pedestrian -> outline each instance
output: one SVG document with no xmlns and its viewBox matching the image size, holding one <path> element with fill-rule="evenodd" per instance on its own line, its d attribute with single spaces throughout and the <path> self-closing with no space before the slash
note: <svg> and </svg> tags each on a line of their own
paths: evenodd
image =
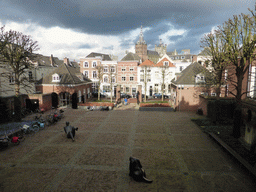
<svg viewBox="0 0 256 192">
<path fill-rule="evenodd" d="M 137 100 L 137 101 L 138 106 L 140 102 L 139 101 L 139 91 L 137 91 L 137 96 L 136 94 Z"/>
<path fill-rule="evenodd" d="M 124 100 L 125 105 L 127 105 L 127 103 L 128 101 L 126 97 Z"/>
</svg>

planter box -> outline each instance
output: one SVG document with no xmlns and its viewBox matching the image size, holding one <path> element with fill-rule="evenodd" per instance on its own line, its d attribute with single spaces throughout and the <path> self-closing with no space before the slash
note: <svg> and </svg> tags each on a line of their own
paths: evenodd
<svg viewBox="0 0 256 192">
<path fill-rule="evenodd" d="M 142 103 L 141 102 L 140 107 L 161 107 L 159 108 L 164 107 L 172 107 L 167 103 Z"/>
</svg>

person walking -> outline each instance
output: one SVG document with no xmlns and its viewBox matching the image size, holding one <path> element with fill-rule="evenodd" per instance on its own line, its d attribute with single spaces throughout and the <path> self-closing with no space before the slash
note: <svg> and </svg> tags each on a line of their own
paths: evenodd
<svg viewBox="0 0 256 192">
<path fill-rule="evenodd" d="M 137 96 L 136 94 L 137 100 L 137 101 L 138 106 L 140 102 L 139 101 L 139 91 L 137 91 Z"/>
</svg>

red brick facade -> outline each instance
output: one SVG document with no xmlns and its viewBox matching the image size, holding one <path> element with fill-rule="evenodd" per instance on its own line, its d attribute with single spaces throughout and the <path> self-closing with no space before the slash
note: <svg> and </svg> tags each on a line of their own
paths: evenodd
<svg viewBox="0 0 256 192">
<path fill-rule="evenodd" d="M 136 93 L 138 89 L 137 86 L 138 85 L 137 72 L 138 62 L 134 61 L 119 61 L 117 65 L 117 82 L 120 86 L 121 84 L 121 93 L 126 93 L 131 95 Z"/>
</svg>

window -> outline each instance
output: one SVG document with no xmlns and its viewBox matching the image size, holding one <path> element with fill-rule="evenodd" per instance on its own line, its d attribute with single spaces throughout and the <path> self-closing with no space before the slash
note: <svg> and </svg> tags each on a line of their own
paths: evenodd
<svg viewBox="0 0 256 192">
<path fill-rule="evenodd" d="M 130 71 L 134 71 L 134 69 L 132 68 L 130 68 Z"/>
<path fill-rule="evenodd" d="M 174 59 L 174 57 L 171 57 L 171 59 Z"/>
<path fill-rule="evenodd" d="M 148 82 L 151 82 L 151 79 L 147 79 Z"/>
<path fill-rule="evenodd" d="M 11 75 L 10 73 L 9 80 L 10 85 L 11 84 L 15 82 L 14 75 L 14 73 L 12 73 Z"/>
<path fill-rule="evenodd" d="M 52 75 L 52 82 L 60 82 L 60 78 L 58 74 L 56 73 Z"/>
<path fill-rule="evenodd" d="M 122 81 L 126 81 L 126 77 L 122 77 Z"/>
<path fill-rule="evenodd" d="M 129 87 L 126 87 L 126 93 L 129 93 Z"/>
<path fill-rule="evenodd" d="M 122 71 L 126 71 L 125 67 L 122 67 Z"/>
<path fill-rule="evenodd" d="M 151 72 L 151 70 L 147 70 L 147 72 Z"/>
<path fill-rule="evenodd" d="M 183 69 L 183 66 L 180 66 L 180 71 L 184 70 Z"/>
<path fill-rule="evenodd" d="M 97 66 L 97 62 L 95 61 L 93 61 L 93 67 L 96 67 Z"/>
<path fill-rule="evenodd" d="M 130 81 L 134 81 L 134 77 L 130 77 Z"/>
<path fill-rule="evenodd" d="M 88 71 L 84 71 L 84 76 L 88 78 L 89 74 L 89 72 Z"/>
<path fill-rule="evenodd" d="M 185 59 L 185 56 L 181 56 L 181 59 Z"/>
<path fill-rule="evenodd" d="M 142 78 L 141 77 L 140 82 L 144 82 L 144 79 Z"/>
<path fill-rule="evenodd" d="M 115 77 L 112 77 L 112 83 L 115 83 Z"/>
<path fill-rule="evenodd" d="M 97 72 L 95 71 L 93 71 L 93 78 L 97 78 Z"/>
<path fill-rule="evenodd" d="M 84 68 L 88 68 L 89 67 L 89 63 L 87 62 L 88 61 L 84 62 Z"/>
<path fill-rule="evenodd" d="M 108 77 L 106 75 L 104 78 L 104 82 L 107 83 L 108 81 Z"/>
<path fill-rule="evenodd" d="M 140 70 L 140 72 L 144 73 L 144 70 Z"/>
<path fill-rule="evenodd" d="M 115 66 L 111 66 L 111 72 L 115 72 Z"/>
<path fill-rule="evenodd" d="M 33 79 L 32 71 L 29 71 L 28 73 L 29 77 L 29 81 L 32 81 Z"/>
<path fill-rule="evenodd" d="M 175 59 L 179 59 L 179 57 L 175 57 Z"/>
<path fill-rule="evenodd" d="M 105 73 L 109 72 L 108 71 L 108 66 L 104 66 L 103 71 Z"/>
<path fill-rule="evenodd" d="M 167 61 L 165 61 L 164 64 L 164 66 L 169 66 L 169 62 Z"/>
</svg>

